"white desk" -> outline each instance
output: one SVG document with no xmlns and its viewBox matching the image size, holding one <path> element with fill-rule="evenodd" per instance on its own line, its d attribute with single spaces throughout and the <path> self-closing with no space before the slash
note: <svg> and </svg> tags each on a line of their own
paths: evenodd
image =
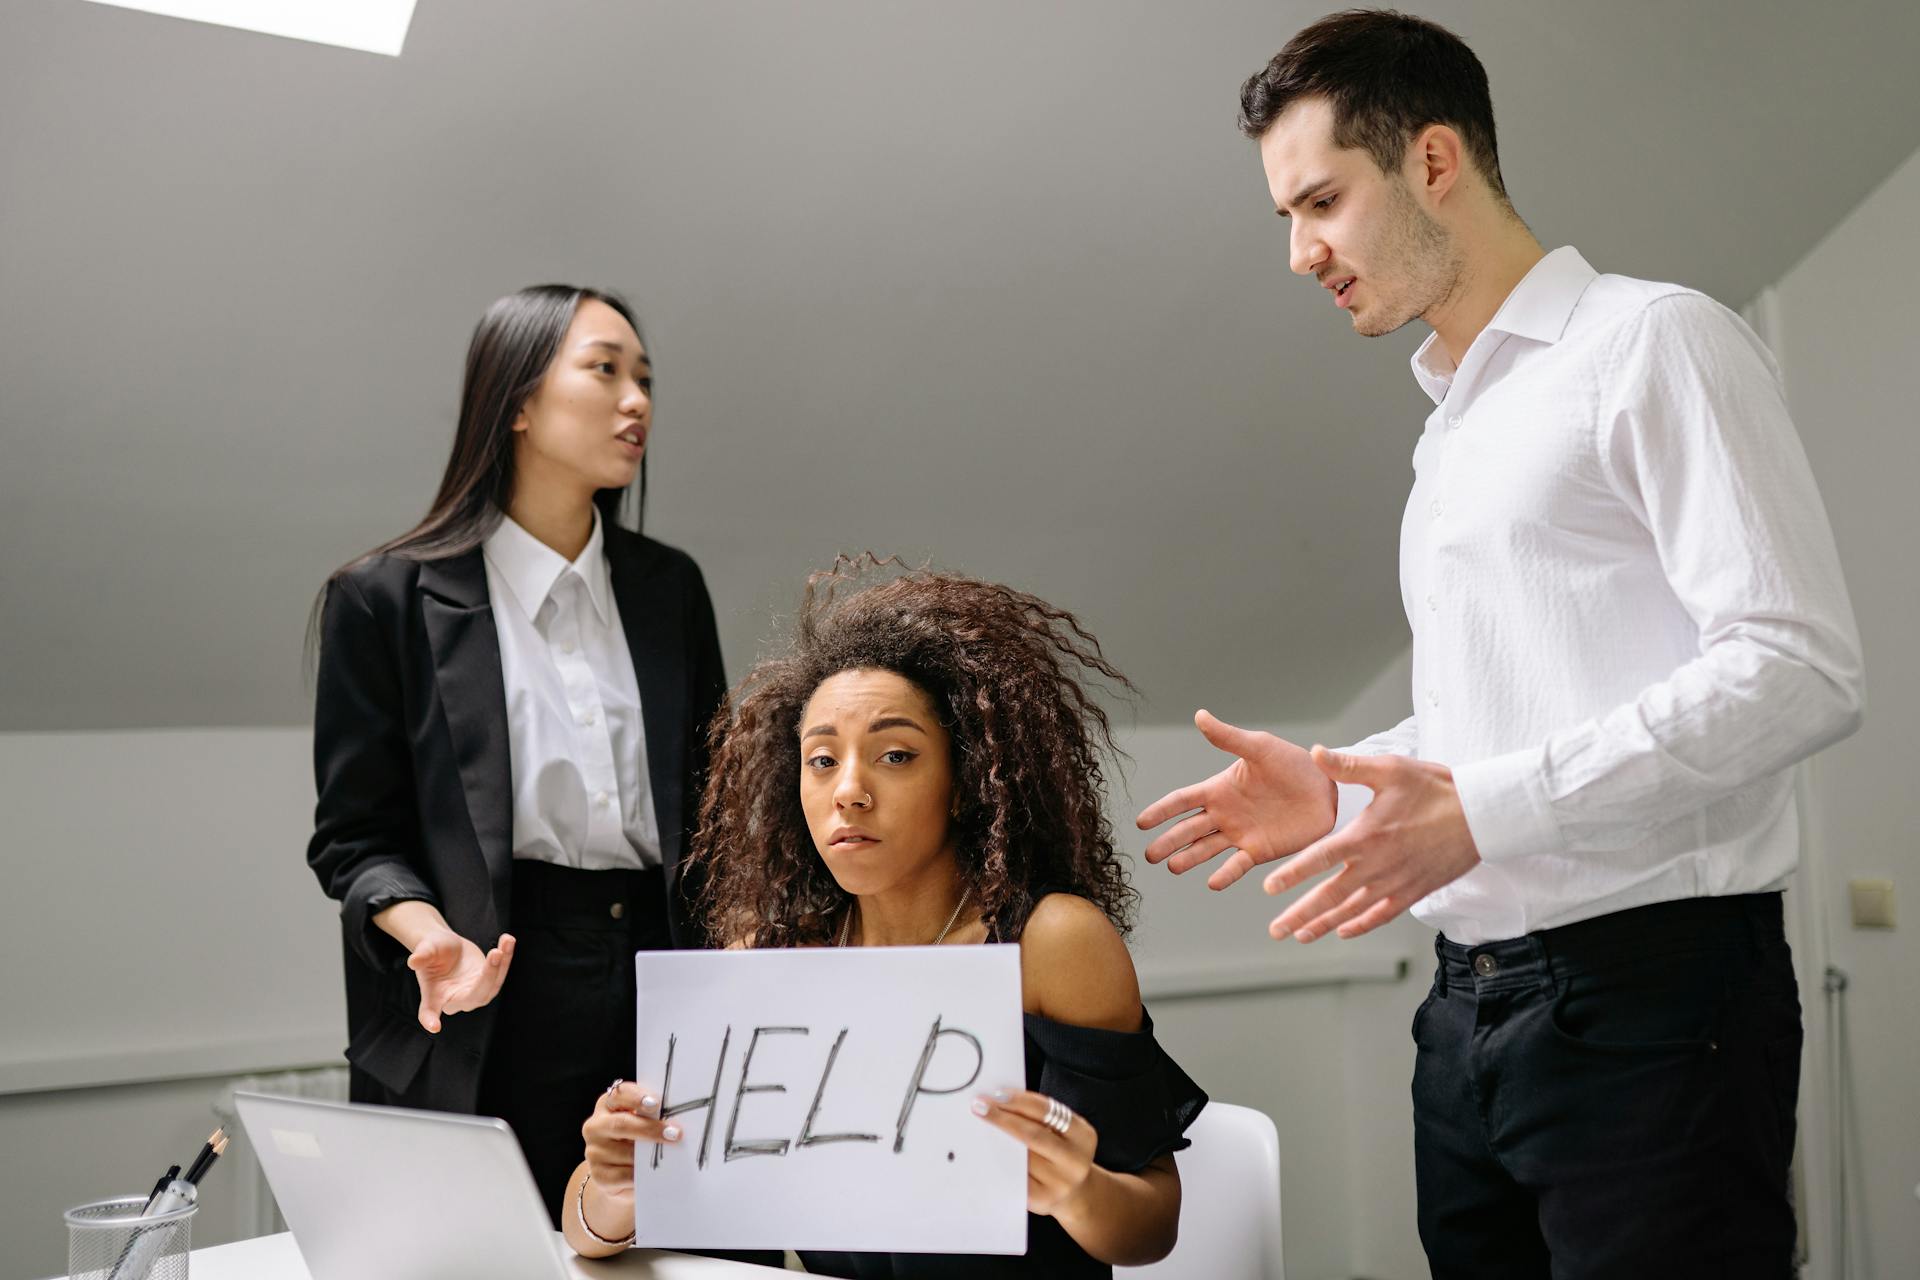
<svg viewBox="0 0 1920 1280">
<path fill-rule="evenodd" d="M 757 1265 L 651 1250 L 630 1250 L 613 1258 L 590 1260 L 577 1258 L 561 1245 L 572 1275 L 581 1280 L 607 1280 L 610 1276 L 633 1280 L 758 1280 L 792 1273 Z M 191 1251 L 190 1280 L 312 1280 L 290 1232 Z"/>
</svg>

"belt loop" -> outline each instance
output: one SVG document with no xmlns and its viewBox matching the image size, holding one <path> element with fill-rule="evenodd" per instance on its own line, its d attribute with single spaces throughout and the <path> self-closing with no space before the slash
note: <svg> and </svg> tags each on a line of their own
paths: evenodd
<svg viewBox="0 0 1920 1280">
<path fill-rule="evenodd" d="M 1549 930 L 1538 930 L 1526 935 L 1541 975 L 1541 982 L 1544 989 L 1551 993 L 1558 990 L 1558 977 L 1554 953 L 1549 941 Z"/>
<path fill-rule="evenodd" d="M 1434 950 L 1436 957 L 1436 967 L 1434 985 L 1436 995 L 1443 999 L 1447 997 L 1448 990 L 1447 973 L 1447 962 L 1444 946 L 1444 934 L 1435 933 Z"/>
<path fill-rule="evenodd" d="M 1754 956 L 1765 954 L 1774 941 L 1773 928 L 1776 912 L 1780 914 L 1784 925 L 1784 893 L 1763 893 L 1743 896 L 1742 901 L 1742 914 L 1745 920 Z"/>
</svg>

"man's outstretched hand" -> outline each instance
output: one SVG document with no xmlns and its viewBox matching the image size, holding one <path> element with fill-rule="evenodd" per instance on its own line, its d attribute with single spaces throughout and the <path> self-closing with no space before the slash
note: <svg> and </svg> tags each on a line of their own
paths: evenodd
<svg viewBox="0 0 1920 1280">
<path fill-rule="evenodd" d="M 1297 852 L 1327 834 L 1334 825 L 1337 788 L 1303 748 L 1269 733 L 1250 731 L 1224 723 L 1203 709 L 1194 716 L 1196 725 L 1211 744 L 1238 757 L 1212 778 L 1175 790 L 1146 808 L 1135 821 L 1145 831 L 1182 814 L 1188 815 L 1153 839 L 1144 853 L 1149 863 L 1166 862 L 1173 873 L 1182 873 L 1227 851 L 1234 851 L 1208 878 L 1209 889 L 1222 890 L 1237 881 L 1255 866 Z"/>
<path fill-rule="evenodd" d="M 1336 872 L 1289 906 L 1270 925 L 1269 933 L 1278 940 L 1291 936 L 1308 943 L 1332 930 L 1344 939 L 1359 936 L 1391 920 L 1430 893 L 1465 874 L 1481 861 L 1448 767 L 1401 756 L 1368 756 L 1337 753 L 1316 745 L 1310 759 L 1329 781 L 1368 787 L 1375 793 L 1371 804 L 1343 829 L 1314 842 L 1267 876 L 1264 887 L 1269 894 L 1281 893 L 1324 871 Z"/>
</svg>

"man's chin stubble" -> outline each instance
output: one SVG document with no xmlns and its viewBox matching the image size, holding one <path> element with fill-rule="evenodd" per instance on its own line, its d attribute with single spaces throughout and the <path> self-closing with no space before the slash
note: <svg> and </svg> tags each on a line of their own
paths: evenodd
<svg viewBox="0 0 1920 1280">
<path fill-rule="evenodd" d="M 1400 330 L 1418 317 L 1411 315 L 1405 316 L 1390 324 L 1384 324 L 1355 315 L 1354 320 L 1354 331 L 1360 336 L 1372 338 L 1376 337 L 1387 336 Z"/>
</svg>

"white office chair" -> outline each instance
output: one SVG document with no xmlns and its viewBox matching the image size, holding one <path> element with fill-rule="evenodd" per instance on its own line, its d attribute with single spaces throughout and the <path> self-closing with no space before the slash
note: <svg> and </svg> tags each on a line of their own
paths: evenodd
<svg viewBox="0 0 1920 1280">
<path fill-rule="evenodd" d="M 1176 1155 L 1183 1191 L 1178 1243 L 1166 1259 L 1140 1268 L 1116 1268 L 1116 1276 L 1162 1280 L 1284 1280 L 1280 1210 L 1280 1155 L 1276 1127 L 1264 1112 L 1237 1105 L 1210 1101 L 1186 1133 L 1193 1146 Z"/>
</svg>

